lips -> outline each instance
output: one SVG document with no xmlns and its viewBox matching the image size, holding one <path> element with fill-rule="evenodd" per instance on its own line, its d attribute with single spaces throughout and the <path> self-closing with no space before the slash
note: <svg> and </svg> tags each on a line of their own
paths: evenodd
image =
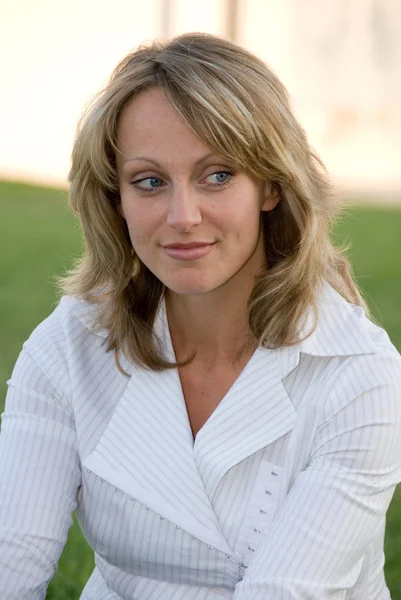
<svg viewBox="0 0 401 600">
<path fill-rule="evenodd" d="M 185 243 L 173 243 L 164 245 L 163 247 L 166 248 L 187 249 L 201 247 L 210 245 L 214 242 L 212 242 L 193 241 L 195 242 Z"/>
<path fill-rule="evenodd" d="M 207 242 L 197 241 L 199 242 L 181 243 L 175 243 L 163 245 L 163 248 L 166 254 L 171 258 L 178 260 L 194 260 L 202 257 L 206 255 L 213 249 L 215 242 Z"/>
</svg>

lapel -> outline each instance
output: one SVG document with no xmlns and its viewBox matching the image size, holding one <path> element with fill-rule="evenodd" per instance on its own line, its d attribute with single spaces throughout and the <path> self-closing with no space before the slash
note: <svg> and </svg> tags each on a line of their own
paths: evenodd
<svg viewBox="0 0 401 600">
<path fill-rule="evenodd" d="M 158 372 L 135 367 L 124 392 L 109 423 L 93 452 L 83 460 L 83 466 L 204 542 L 224 552 L 233 554 L 225 539 L 211 502 L 215 490 L 227 471 L 251 454 L 276 440 L 291 429 L 297 415 L 285 391 L 279 371 L 278 352 L 259 348 L 254 354 L 245 369 L 197 436 L 194 444 L 178 371 L 174 369 Z M 175 360 L 164 306 L 163 304 L 154 327 L 165 354 L 170 359 Z"/>
<path fill-rule="evenodd" d="M 296 412 L 283 384 L 279 358 L 280 351 L 258 348 L 240 375 L 211 416 L 197 434 L 194 446 L 194 457 L 209 498 L 213 498 L 217 488 L 223 477 L 231 468 L 259 450 L 274 442 L 293 428 L 296 418 Z"/>
<path fill-rule="evenodd" d="M 196 467 L 193 455 L 193 441 L 179 380 L 176 371 L 171 370 L 158 373 L 142 369 L 136 369 L 129 382 L 104 433 L 95 449 L 83 462 L 83 466 L 156 512 L 203 541 L 225 552 L 230 550 L 222 534 Z"/>
</svg>

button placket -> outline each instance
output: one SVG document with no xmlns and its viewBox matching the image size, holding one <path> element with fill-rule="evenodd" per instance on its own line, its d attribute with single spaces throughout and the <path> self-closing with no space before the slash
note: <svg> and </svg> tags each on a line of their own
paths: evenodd
<svg viewBox="0 0 401 600">
<path fill-rule="evenodd" d="M 248 557 L 250 561 L 255 554 L 263 541 L 263 537 L 266 533 L 269 527 L 275 511 L 279 486 L 281 468 L 266 462 L 259 473 L 260 481 L 257 492 L 256 489 L 253 504 L 253 509 L 249 516 L 249 527 L 244 550 L 244 558 Z"/>
<path fill-rule="evenodd" d="M 241 562 L 239 566 L 238 581 L 239 582 L 243 580 L 244 572 L 247 568 L 247 565 L 242 562 Z"/>
</svg>

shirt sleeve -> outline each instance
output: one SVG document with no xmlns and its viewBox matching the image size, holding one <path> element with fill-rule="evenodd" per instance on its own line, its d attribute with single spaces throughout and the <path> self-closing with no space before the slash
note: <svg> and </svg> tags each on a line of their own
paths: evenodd
<svg viewBox="0 0 401 600">
<path fill-rule="evenodd" d="M 296 477 L 291 489 L 277 514 L 269 534 L 249 565 L 244 579 L 237 584 L 232 600 L 345 600 L 348 590 L 355 585 L 363 564 L 363 556 L 369 544 L 384 526 L 385 515 L 396 485 L 401 479 L 401 363 L 398 356 L 378 357 L 371 356 L 349 358 L 336 380 L 329 383 L 330 389 L 325 402 L 321 396 L 317 401 L 325 404 L 325 411 L 316 430 L 311 449 L 307 468 Z"/>
<path fill-rule="evenodd" d="M 78 454 L 74 417 L 65 395 L 66 385 L 65 376 L 57 346 L 51 341 L 55 331 L 51 320 L 41 325 L 26 344 L 17 362 L 9 385 L 0 438 L 0 599 L 5 600 L 41 600 L 45 598 L 47 586 L 57 567 L 57 563 L 67 538 L 68 529 L 72 523 L 72 513 L 77 505 L 77 495 L 80 482 L 80 463 Z"/>
</svg>

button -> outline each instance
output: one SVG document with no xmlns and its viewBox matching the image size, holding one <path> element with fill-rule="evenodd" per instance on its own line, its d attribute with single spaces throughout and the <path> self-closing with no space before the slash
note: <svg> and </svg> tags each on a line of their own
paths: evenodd
<svg viewBox="0 0 401 600">
<path fill-rule="evenodd" d="M 117 492 L 119 492 L 120 491 L 118 487 L 116 487 L 115 490 Z"/>
<path fill-rule="evenodd" d="M 207 549 L 213 550 L 214 548 L 214 547 L 210 545 L 206 546 L 209 548 Z"/>
<path fill-rule="evenodd" d="M 176 524 L 175 529 L 179 530 L 177 529 L 179 529 L 181 528 L 177 525 Z"/>
<path fill-rule="evenodd" d="M 240 567 L 246 569 L 247 569 L 247 565 L 243 564 L 245 563 L 240 563 Z"/>
<path fill-rule="evenodd" d="M 243 580 L 242 576 L 241 578 L 240 576 L 238 579 L 239 582 Z"/>
<path fill-rule="evenodd" d="M 158 517 L 161 519 L 159 520 L 164 520 L 164 517 L 162 516 Z"/>
<path fill-rule="evenodd" d="M 191 536 L 194 541 L 196 538 L 196 536 Z"/>
<path fill-rule="evenodd" d="M 262 509 L 261 508 L 259 512 L 262 514 L 267 514 L 265 513 L 267 512 Z"/>
<path fill-rule="evenodd" d="M 274 471 L 273 472 L 272 470 L 271 475 L 276 476 L 278 476 L 278 473 Z"/>
<path fill-rule="evenodd" d="M 248 546 L 248 550 L 253 552 L 256 550 L 252 548 L 253 547 Z"/>
<path fill-rule="evenodd" d="M 130 497 L 130 500 L 133 501 L 136 499 L 134 497 Z"/>
<path fill-rule="evenodd" d="M 145 506 L 145 510 L 148 511 L 149 509 L 149 507 Z"/>
<path fill-rule="evenodd" d="M 101 482 L 104 482 L 105 481 L 102 477 L 101 480 Z"/>
<path fill-rule="evenodd" d="M 272 492 L 268 490 L 267 491 L 266 489 L 265 494 L 270 495 L 272 495 Z"/>
<path fill-rule="evenodd" d="M 228 555 L 227 553 L 226 557 L 228 560 L 231 559 L 231 555 Z"/>
<path fill-rule="evenodd" d="M 261 531 L 255 528 L 254 527 L 254 532 L 258 534 L 262 533 L 261 532 Z"/>
</svg>

